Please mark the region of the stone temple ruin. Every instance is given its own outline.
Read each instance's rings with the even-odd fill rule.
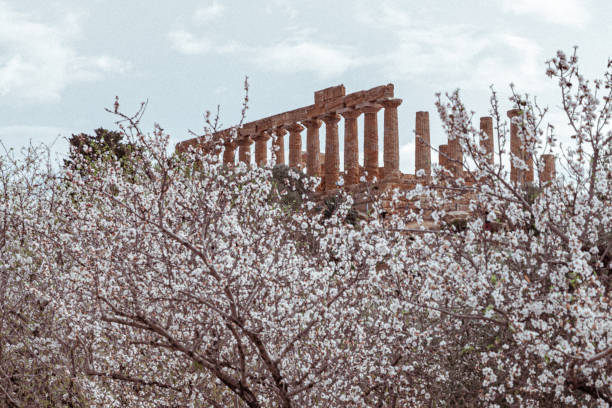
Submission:
[[[399,169],[399,151],[398,108],[403,99],[395,98],[393,83],[346,95],[344,84],[314,92],[314,104],[246,123],[237,130],[237,137],[231,138],[232,128],[214,133],[213,138],[224,140],[223,162],[227,165],[234,165],[238,148],[238,160],[251,164],[251,145],[255,143],[255,164],[264,166],[268,161],[268,141],[272,139],[272,150],[277,164],[285,164],[322,178],[321,191],[324,195],[337,189],[339,178],[344,177],[344,188],[359,192],[362,176],[370,183],[376,177],[378,188],[392,187],[411,188],[418,182],[427,182],[431,174],[431,156],[429,112],[416,112],[415,174],[402,174]],[[529,170],[518,169],[511,162],[511,181],[519,183],[534,182],[533,162],[523,148],[516,124],[511,124],[510,152],[526,161]],[[438,147],[438,163],[453,176],[463,176],[463,154],[459,141],[455,139]],[[481,139],[481,144],[488,154],[488,159],[493,164],[494,156],[493,122],[491,117],[481,117],[480,130],[489,137]],[[543,181],[550,181],[555,175],[555,160],[553,155],[543,155],[544,167],[539,177]],[[378,111],[383,110],[383,166],[379,167]],[[358,158],[359,135],[357,118],[364,114],[363,145],[364,161],[361,167]],[[344,169],[340,171],[340,150],[338,125],[341,115],[344,119]],[[201,142],[197,137],[177,144],[177,150],[182,151]],[[319,130],[325,122],[325,152],[321,154]],[[285,159],[285,137],[289,133],[289,151],[288,164]],[[520,114],[520,110],[512,110],[507,112],[509,119]],[[302,133],[306,128],[306,150],[303,152]]]

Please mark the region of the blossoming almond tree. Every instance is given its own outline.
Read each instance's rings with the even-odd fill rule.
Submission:
[[[558,79],[565,111],[576,143],[565,147],[559,177],[548,183],[541,180],[534,185],[511,184],[501,156],[495,166],[491,164],[480,142],[487,135],[473,129],[470,116],[455,92],[445,103],[439,98],[438,109],[451,138],[458,138],[467,161],[460,164],[464,178],[447,182],[441,169],[431,185],[410,193],[408,197],[427,197],[428,207],[411,213],[417,221],[427,210],[442,228],[438,231],[425,231],[415,235],[397,269],[402,271],[395,276],[399,301],[412,314],[422,308],[444,323],[430,327],[427,342],[435,344],[437,357],[450,356],[440,376],[442,381],[452,379],[453,370],[460,367],[477,369],[479,384],[470,383],[479,399],[498,406],[609,406],[612,402],[612,303],[611,299],[612,253],[612,133],[610,129],[612,85],[612,61],[603,79],[590,83],[579,73],[576,55],[568,57],[560,51],[549,63],[548,75]],[[521,114],[513,120],[519,129],[518,135],[526,146],[527,158],[534,161],[538,170],[543,170],[542,155],[556,141],[551,127],[541,129],[545,110],[514,93],[511,99]],[[465,230],[459,233],[448,229],[445,220],[449,209],[460,197],[469,202],[470,213]],[[526,160],[511,155],[510,159],[517,168],[528,171]],[[506,129],[498,127],[498,146],[505,147]],[[496,98],[493,94],[492,114],[501,125]],[[474,380],[474,374],[464,371],[465,376],[454,381]]]
[[[118,112],[122,134],[139,149],[128,167],[112,160],[79,163],[37,183],[40,193],[28,196],[37,210],[11,205],[12,225],[28,225],[28,246],[14,233],[6,236],[2,254],[8,277],[20,268],[35,272],[45,284],[30,285],[54,317],[45,321],[47,342],[39,345],[48,369],[65,375],[63,394],[90,406],[298,407],[375,406],[610,406],[612,395],[612,305],[610,300],[612,199],[611,63],[603,80],[589,83],[579,75],[576,57],[560,54],[549,62],[549,75],[557,78],[575,140],[558,160],[564,166],[552,183],[511,184],[503,159],[508,157],[518,169],[527,170],[530,156],[541,170],[541,157],[556,141],[551,127],[543,127],[544,109],[515,93],[512,99],[521,114],[514,119],[529,156],[515,157],[504,152],[507,133],[493,94],[492,110],[497,126],[497,164],[491,164],[457,92],[437,104],[449,137],[459,139],[465,159],[459,179],[437,167],[430,183],[392,193],[391,202],[398,207],[383,218],[383,201],[372,195],[371,216],[352,224],[345,221],[353,200],[341,192],[336,211],[324,217],[310,194],[317,182],[290,170],[288,176],[307,184],[301,201],[289,203],[281,197],[295,182],[274,176],[272,168],[223,167],[215,155],[204,155],[197,148],[181,155],[169,153],[168,138],[158,126],[150,137],[139,130],[140,112],[131,118]],[[11,387],[16,383],[5,375],[0,392],[15,406],[28,406]],[[471,209],[464,226],[452,221],[450,211],[460,201]],[[14,308],[22,287],[11,277],[6,285],[13,291],[1,300]],[[23,189],[28,180],[15,177],[11,189]],[[15,202],[5,186],[2,206]],[[412,203],[409,210],[399,209],[407,201]],[[33,361],[31,354],[18,361]]]

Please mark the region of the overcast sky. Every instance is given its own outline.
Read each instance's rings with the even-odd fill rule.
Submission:
[[[119,95],[122,109],[128,112],[135,111],[140,101],[149,100],[144,126],[148,131],[156,121],[172,136],[174,142],[189,138],[188,129],[199,131],[203,125],[202,113],[221,104],[221,119],[227,127],[239,120],[244,75],[250,76],[250,107],[246,120],[253,120],[313,103],[313,91],[343,83],[348,93],[389,83],[395,84],[395,95],[404,101],[399,110],[401,169],[413,172],[414,118],[416,110],[430,110],[433,144],[445,142],[434,107],[435,93],[460,88],[469,107],[476,111],[476,117],[488,115],[489,85],[494,84],[502,99],[504,111],[508,106],[509,82],[515,83],[520,91],[535,94],[553,109],[551,121],[562,121],[558,109],[558,91],[553,81],[545,77],[545,61],[561,48],[569,53],[576,44],[586,75],[600,76],[612,51],[612,0],[480,0],[443,1],[383,0],[273,0],[265,1],[229,0],[140,1],[130,0],[0,0],[0,139],[6,146],[19,148],[30,141],[50,143],[59,138],[54,147],[59,153],[66,150],[64,137],[101,127],[114,128],[114,117],[104,111]]]

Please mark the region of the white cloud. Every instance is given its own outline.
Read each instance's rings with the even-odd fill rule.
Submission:
[[[372,3],[368,1],[361,1],[354,4],[355,8],[354,12],[356,20],[368,25],[392,28],[399,28],[404,27],[412,23],[414,19],[414,17],[402,8],[398,6],[393,2],[387,1],[382,1],[377,4],[375,12],[372,12]],[[414,11],[414,7],[411,7],[411,11]]]
[[[261,69],[282,73],[311,72],[324,78],[332,77],[343,73],[351,68],[367,63],[366,58],[356,56],[351,48],[339,46],[334,46],[307,40],[303,40],[301,35],[295,35],[290,39],[273,45],[254,47],[250,47],[244,44],[233,41],[225,43],[214,42],[203,36],[197,36],[185,30],[177,30],[169,33],[169,38],[174,49],[179,52],[188,55],[200,55],[209,53],[224,54],[239,54],[256,65]]]
[[[78,18],[76,14],[67,14],[65,19],[54,24],[38,22],[28,15],[14,10],[5,3],[0,2],[0,96],[31,102],[45,102],[58,100],[63,90],[69,85],[77,81],[97,79],[104,73],[113,72],[125,72],[130,65],[108,56],[83,56],[78,54],[70,44],[80,32],[77,22]]]
[[[375,6],[364,2],[355,3],[354,15],[368,30],[384,28],[388,34],[387,47],[381,48],[377,58],[371,58],[384,75],[394,78],[405,78],[411,81],[418,81],[438,89],[456,88],[488,90],[489,85],[494,84],[497,89],[506,89],[509,83],[516,83],[518,91],[540,92],[548,85],[543,79],[546,58],[540,45],[522,32],[518,33],[511,28],[497,25],[491,29],[482,24],[466,22],[461,24],[450,22],[442,24],[438,17],[441,5],[435,2],[425,8],[417,6],[406,7],[404,2],[390,0],[383,0]],[[564,5],[572,2],[562,0]]]
[[[352,55],[349,49],[308,41],[302,41],[300,42],[284,42],[274,45],[261,48],[254,53],[254,61],[263,69],[286,73],[305,72],[312,72],[322,77],[329,77],[341,74],[347,70],[363,63],[364,59]]]
[[[279,10],[283,12],[290,20],[294,20],[299,14],[299,13],[293,2],[289,0],[273,0],[267,3],[265,10],[267,14],[276,14]]]
[[[183,30],[177,30],[169,33],[169,38],[174,49],[184,54],[191,55],[203,54],[211,50],[212,48],[211,42],[205,38],[197,38],[192,34]]]
[[[206,6],[201,7],[196,10],[194,15],[194,19],[199,22],[207,22],[223,15],[225,11],[225,6],[221,4],[217,1],[213,1],[212,3]]]
[[[529,39],[515,35],[500,33],[486,33],[477,28],[463,25],[447,26],[424,26],[414,25],[396,31],[397,41],[395,48],[380,59],[383,61],[382,70],[393,76],[408,76],[415,80],[427,80],[437,87],[456,86],[487,89],[490,84],[505,88],[510,82],[531,90],[538,90],[541,85],[541,80],[544,70],[544,59],[541,55],[541,48]]]
[[[475,81],[481,81],[484,77],[489,82],[481,85],[494,84],[498,90],[507,87],[511,82],[516,85],[519,92],[541,90],[547,86],[547,82],[543,80],[545,67],[541,49],[537,44],[530,40],[516,35],[506,34],[500,34],[492,37],[492,46],[498,49],[503,49],[504,53],[497,53],[492,49],[488,49],[483,57],[474,65],[472,86]]]
[[[131,68],[131,64],[114,57],[104,55],[102,56],[86,58],[86,61],[93,66],[104,72],[114,72],[122,74],[127,73]]]
[[[590,20],[590,14],[587,9],[588,3],[584,0],[502,0],[502,9],[520,15],[532,15],[553,23],[570,26],[582,26]]]
[[[247,61],[264,70],[282,73],[310,72],[323,78],[328,78],[341,74],[354,67],[367,63],[368,59],[363,57],[359,57],[353,48],[335,44],[329,44],[316,40],[316,31],[311,28],[306,28],[299,24],[290,24],[286,27],[279,25],[283,31],[280,35],[281,41],[262,43],[255,45],[248,44],[255,40],[249,37],[248,41],[222,38],[210,29],[201,31],[178,29],[169,32],[168,37],[174,50],[186,55],[200,55],[211,54],[235,56],[240,55],[241,60]],[[263,9],[266,14],[284,14],[283,21],[295,19],[299,15],[298,10],[290,0],[270,0]],[[215,0],[210,4],[197,10],[195,14],[197,21],[209,20],[223,14],[225,10],[223,5]]]
[[[487,37],[477,35],[473,29],[464,26],[425,27],[413,26],[397,31],[397,44],[399,49],[395,50],[388,56],[396,62],[391,66],[406,74],[417,75],[431,74],[433,72],[464,72],[473,66],[472,61],[489,45],[490,41]]]

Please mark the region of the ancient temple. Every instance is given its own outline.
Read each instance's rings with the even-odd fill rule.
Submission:
[[[431,174],[431,142],[428,112],[416,112],[415,174],[402,174],[399,169],[399,145],[398,108],[403,100],[395,97],[393,83],[346,95],[344,84],[316,91],[313,104],[246,123],[237,130],[237,136],[232,138],[232,129],[225,129],[214,134],[213,139],[223,141],[223,162],[228,165],[236,164],[236,149],[239,161],[251,165],[251,150],[254,143],[255,164],[262,166],[268,163],[268,151],[272,150],[277,164],[287,164],[291,167],[301,169],[309,175],[321,177],[323,192],[337,189],[339,178],[343,176],[345,189],[359,185],[363,176],[368,183],[376,178],[379,183],[406,184],[427,181]],[[516,122],[511,124],[510,150],[514,155],[524,160],[529,169],[518,169],[511,162],[511,181],[519,183],[534,182],[533,162],[522,145]],[[438,148],[438,163],[458,178],[464,175],[462,147],[457,139],[450,139]],[[491,117],[481,117],[480,121],[481,145],[486,153],[489,163],[494,164],[493,122]],[[541,181],[549,181],[555,176],[555,160],[553,155],[543,155],[544,168],[540,176]],[[381,110],[383,123],[383,167],[379,166],[379,136],[378,117]],[[200,142],[195,138],[177,144],[177,150],[181,151]],[[340,147],[338,123],[344,117],[344,145]],[[325,129],[325,151],[321,153],[319,130],[324,123]],[[363,165],[359,164],[359,140],[363,143],[364,160]],[[363,114],[363,134],[360,138],[357,119]],[[510,119],[520,114],[519,110],[512,110],[507,112]],[[344,167],[340,170],[340,151],[342,147],[344,156]],[[285,159],[285,140],[288,136],[289,154]],[[307,130],[304,151],[303,130]]]

